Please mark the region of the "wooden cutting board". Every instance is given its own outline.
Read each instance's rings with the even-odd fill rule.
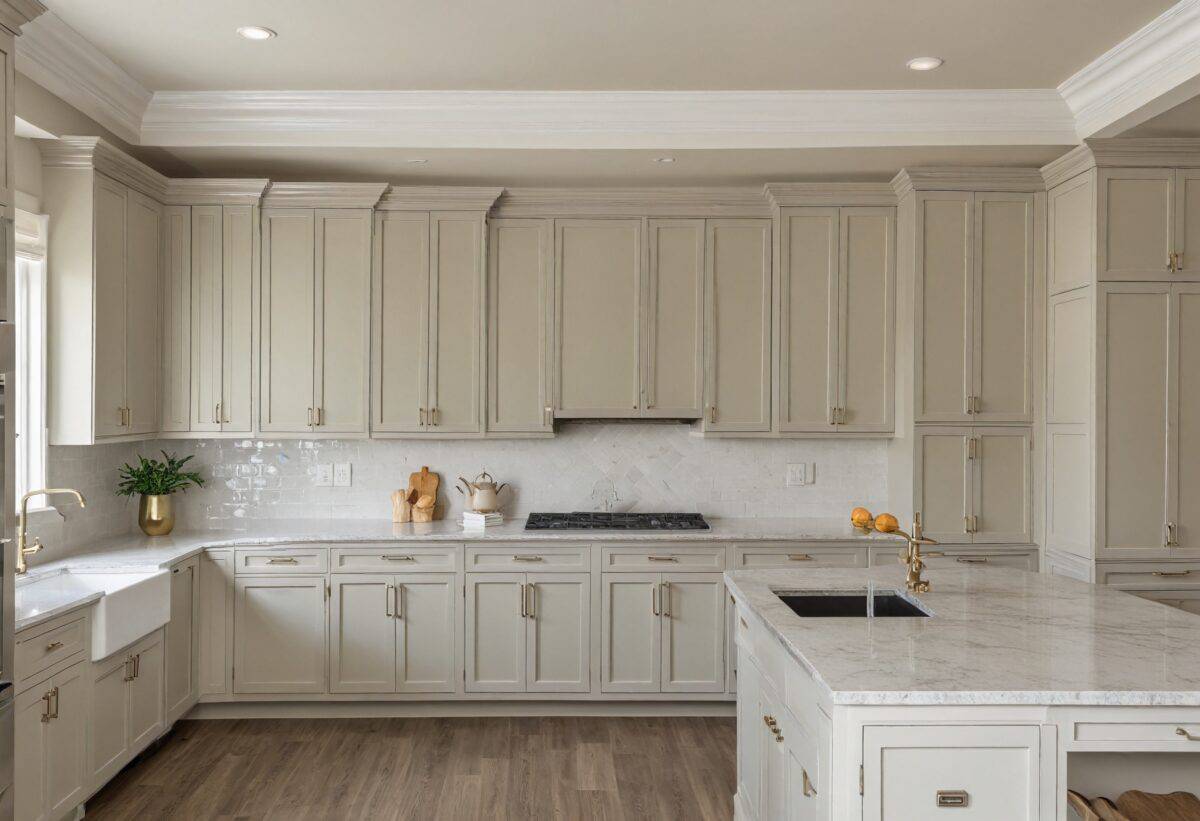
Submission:
[[[416,490],[418,498],[427,495],[437,500],[440,481],[439,475],[430,471],[428,466],[423,466],[420,471],[411,473],[409,479],[409,491]],[[440,505],[436,510],[434,518],[440,518]]]
[[[1120,812],[1131,821],[1198,821],[1200,817],[1200,800],[1194,794],[1185,792],[1176,792],[1168,794],[1155,794],[1133,790],[1121,794],[1117,800],[1117,806]]]

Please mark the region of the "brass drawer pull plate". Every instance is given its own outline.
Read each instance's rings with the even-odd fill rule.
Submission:
[[[1191,571],[1189,570],[1184,570],[1180,571],[1153,571],[1153,575],[1157,577],[1182,577],[1190,575]]]
[[[526,555],[518,554],[513,556],[513,561],[524,562],[542,562],[545,558],[540,555]]]
[[[298,560],[293,557],[272,557],[268,559],[268,564],[282,564],[293,565],[298,564]]]
[[[49,653],[59,649],[63,647],[64,643],[61,641],[55,641],[46,645],[45,652]]]
[[[649,561],[668,562],[678,562],[678,558],[673,555],[648,555],[647,558]]]
[[[966,808],[969,804],[969,794],[963,790],[939,790],[936,794],[936,799],[935,806],[939,807]]]
[[[409,561],[407,562],[415,561],[415,558],[411,555],[406,554],[398,555],[392,555],[382,554],[378,557],[382,560],[393,561]]]

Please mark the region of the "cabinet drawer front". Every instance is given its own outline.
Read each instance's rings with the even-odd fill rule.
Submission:
[[[1118,722],[1080,721],[1073,724],[1071,740],[1085,746],[1088,742],[1106,742],[1117,746],[1149,744],[1200,753],[1200,722]]]
[[[361,572],[368,573],[391,572],[457,572],[458,566],[459,546],[425,546],[415,545],[400,548],[371,546],[335,548],[330,551],[330,562],[333,572]]]
[[[725,569],[725,546],[636,547],[632,546],[602,547],[602,567],[604,572],[693,571],[721,571]]]
[[[1034,572],[1038,571],[1038,558],[1036,549],[998,550],[945,549],[935,546],[924,552],[932,554],[924,557],[925,564],[931,568],[948,567],[1001,567],[1014,568]],[[900,548],[871,548],[871,567],[885,566],[899,563]]]
[[[280,575],[325,573],[328,567],[329,550],[323,546],[307,549],[236,549],[235,573],[239,575]]]
[[[529,545],[519,545],[505,548],[466,547],[466,570],[478,572],[545,572],[590,571],[590,550],[589,546],[552,547]]]
[[[14,667],[18,679],[28,679],[33,676],[76,653],[84,651],[87,643],[86,619],[81,617],[64,624],[60,625],[40,633],[19,639],[15,644],[14,657]]]
[[[1125,563],[1099,566],[1097,573],[1100,583],[1119,587],[1123,589],[1162,589],[1183,590],[1200,588],[1200,562],[1183,562],[1181,563]]]
[[[800,569],[811,567],[867,567],[867,549],[863,547],[813,547],[800,544],[790,545],[735,546],[731,569],[781,568],[786,567]]]

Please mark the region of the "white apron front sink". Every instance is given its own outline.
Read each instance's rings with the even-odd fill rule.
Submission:
[[[79,586],[104,594],[94,605],[92,619],[92,660],[103,659],[166,624],[170,617],[170,572],[165,569],[147,572],[100,572],[94,573],[71,570],[69,574]]]

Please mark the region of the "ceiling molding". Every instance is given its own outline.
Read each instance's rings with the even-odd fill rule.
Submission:
[[[1045,166],[1040,170],[1048,188],[1057,185],[1084,171],[1100,167],[1155,168],[1200,168],[1200,138],[1110,138],[1106,139],[1090,139],[1062,157]]]
[[[1058,91],[1074,115],[1079,138],[1115,136],[1169,109],[1200,92],[1200,19],[1200,0],[1182,0],[1059,85]]]
[[[170,180],[165,176],[137,160],[100,138],[87,136],[66,136],[52,140],[37,140],[44,168],[73,168],[99,171],[113,179],[161,202],[165,198]]]
[[[499,217],[708,217],[731,216],[770,217],[771,209],[762,189],[757,187],[678,187],[605,189],[601,188],[506,188],[493,209],[493,215]]]
[[[767,183],[763,190],[764,195],[773,207],[816,206],[895,206],[897,199],[895,191],[889,183]]]
[[[0,0],[0,25],[16,35],[22,34],[22,26],[46,13],[47,9],[39,0]]]
[[[266,179],[180,179],[172,178],[167,181],[162,203],[166,204],[179,205],[258,205],[270,182]]]
[[[1066,154],[1042,167],[1041,172],[1046,188],[1050,189],[1079,175],[1095,167],[1094,157],[1090,148],[1085,144],[1076,147]]]
[[[124,70],[51,11],[24,27],[16,45],[16,69],[123,139],[135,144],[140,142],[142,119],[153,95]]]
[[[382,91],[239,91],[155,92],[142,121],[142,144],[161,146],[312,146],[575,149],[646,148],[777,148],[948,145],[1069,145],[1077,142],[1071,112],[1054,89],[1043,90],[749,91],[742,92]]]
[[[414,211],[451,210],[488,211],[502,194],[505,189],[496,187],[436,186],[391,186],[379,201],[376,208],[380,210]]]
[[[973,167],[903,168],[893,179],[891,183],[897,197],[901,198],[914,191],[986,191],[1031,193],[1045,190],[1045,184],[1040,170],[1035,168]]]
[[[270,184],[263,199],[263,207],[289,208],[374,208],[388,187],[388,183],[369,183],[287,182]]]

